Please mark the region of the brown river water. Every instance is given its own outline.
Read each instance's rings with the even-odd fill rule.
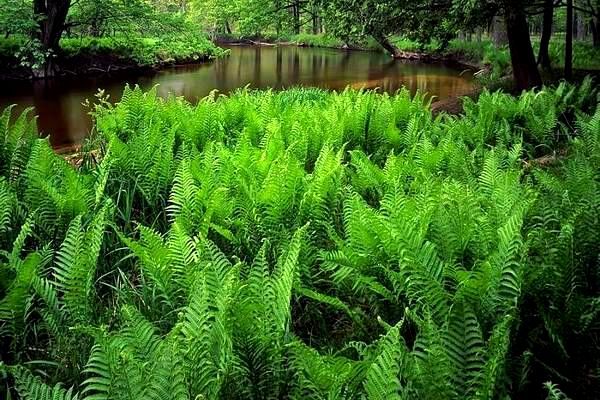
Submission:
[[[203,64],[170,67],[159,71],[110,76],[70,78],[30,82],[0,82],[0,109],[12,104],[17,104],[17,112],[32,106],[38,116],[38,128],[43,135],[50,135],[51,142],[57,148],[67,147],[82,142],[91,129],[90,111],[81,104],[87,100],[93,101],[98,89],[104,89],[112,101],[118,101],[126,83],[147,89],[158,84],[158,94],[165,97],[171,94],[184,97],[191,102],[197,101],[216,89],[222,93],[228,93],[240,87],[284,89],[295,86],[317,87],[336,90],[341,90],[348,86],[355,88],[379,89],[392,93],[404,86],[414,93],[419,89],[440,100],[469,93],[474,87],[472,73],[445,65],[394,60],[382,53],[288,46],[230,46],[231,54],[227,57]]]

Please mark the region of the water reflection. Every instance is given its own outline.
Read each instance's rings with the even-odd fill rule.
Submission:
[[[26,107],[34,107],[39,117],[38,124],[41,132],[51,135],[51,142],[58,147],[80,142],[90,130],[90,122],[87,111],[81,103],[95,94],[98,88],[104,88],[114,101],[119,99],[125,83],[136,84],[147,89],[158,84],[158,93],[162,96],[173,94],[184,97],[190,101],[196,101],[216,89],[224,93],[249,85],[255,88],[272,87],[278,89],[301,85],[340,90],[348,86],[355,88],[380,88],[391,93],[405,85],[413,94],[418,90],[429,93],[441,99],[466,93],[472,89],[472,76],[442,65],[395,61],[383,54],[368,52],[351,52],[334,50],[290,47],[259,47],[233,46],[229,57],[207,64],[169,68],[155,73],[126,76],[56,80],[43,82],[5,84],[0,93],[0,107],[18,103],[20,111]]]

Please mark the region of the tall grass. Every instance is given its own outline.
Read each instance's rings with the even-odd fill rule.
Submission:
[[[13,122],[7,110],[0,119],[0,260],[0,370],[6,374],[5,386],[22,398],[99,399],[267,399],[271,398],[388,399],[488,399],[551,394],[591,398],[597,393],[599,307],[600,113],[595,87],[588,80],[581,88],[564,84],[516,98],[500,93],[484,93],[478,102],[467,102],[464,117],[433,117],[423,96],[402,91],[393,96],[352,90],[334,94],[315,89],[263,92],[239,91],[228,97],[213,94],[194,106],[179,98],[159,99],[156,93],[127,88],[118,105],[101,100],[94,111],[97,135],[80,167],[74,168],[52,152],[46,140],[36,138],[35,123],[26,113]]]

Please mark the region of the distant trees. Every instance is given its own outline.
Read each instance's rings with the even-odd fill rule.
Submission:
[[[7,37],[12,34],[27,33],[34,31],[36,25],[33,13],[33,9],[29,0],[0,0],[0,35]]]
[[[371,36],[393,55],[397,55],[397,51],[388,39],[390,34],[398,33],[417,37],[421,40],[434,37],[444,42],[454,37],[460,30],[469,29],[488,24],[495,15],[503,15],[512,59],[514,78],[518,88],[525,89],[541,85],[541,80],[530,39],[526,8],[530,2],[519,0],[506,0],[458,2],[451,0],[388,0],[384,1],[366,0],[332,0],[326,2],[326,7],[334,17],[329,20],[338,33],[345,30],[346,34],[359,33]]]
[[[600,0],[575,0],[573,6],[573,10],[579,12],[582,19],[588,19],[593,42],[595,47],[600,47]]]
[[[246,36],[258,36],[269,31],[279,36],[304,32],[320,33],[326,32],[348,43],[371,37],[394,57],[400,53],[389,38],[393,35],[407,36],[425,43],[434,38],[444,45],[461,32],[478,32],[487,27],[492,27],[494,41],[499,45],[509,44],[514,77],[518,88],[525,89],[541,85],[541,80],[537,67],[550,68],[549,48],[553,32],[559,29],[566,33],[565,68],[568,76],[571,68],[573,31],[577,30],[577,37],[590,35],[595,45],[600,47],[600,0],[471,0],[467,1],[447,0],[0,0],[0,33],[6,35],[22,33],[38,40],[41,54],[57,53],[62,35],[66,32],[98,37],[134,29],[144,33],[158,26],[161,32],[167,29],[176,29],[183,21],[191,22],[215,35],[231,34],[235,31]],[[534,54],[530,36],[531,31],[541,34],[538,55]],[[557,18],[568,23],[557,26]],[[568,18],[565,17],[565,6],[568,10]]]
[[[6,36],[16,34],[32,38],[23,45],[23,53],[31,53],[27,58],[33,58],[37,75],[50,76],[56,72],[53,57],[60,51],[60,41],[65,32],[97,37],[133,30],[148,34],[176,30],[181,26],[187,15],[188,9],[188,0],[0,0],[0,33]]]
[[[537,67],[550,68],[549,46],[554,28],[555,9],[567,7],[565,30],[565,75],[568,77],[572,68],[572,46],[574,27],[580,31],[589,25],[595,46],[600,46],[600,41],[598,21],[600,16],[600,0],[473,0],[469,1],[443,0],[328,0],[321,3],[326,13],[328,30],[342,38],[350,38],[356,35],[371,36],[393,55],[397,55],[397,50],[388,39],[390,35],[399,34],[425,41],[433,37],[444,43],[453,38],[460,32],[471,31],[492,25],[494,29],[494,39],[500,44],[506,40],[510,50],[513,74],[517,89],[527,89],[541,85],[541,78]],[[530,18],[540,18],[536,15],[542,15],[540,49],[536,58],[530,36],[531,24]],[[572,25],[576,15],[580,24]]]

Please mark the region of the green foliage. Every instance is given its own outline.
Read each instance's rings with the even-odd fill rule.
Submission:
[[[203,35],[187,31],[183,33],[163,34],[151,37],[143,37],[138,35],[128,36],[65,38],[61,40],[61,57],[68,59],[98,59],[107,58],[135,63],[141,66],[177,62],[199,61],[222,56],[226,53],[216,46]],[[40,67],[49,55],[40,46],[38,41],[27,41],[15,37],[14,39],[0,39],[0,54],[5,56],[9,59],[14,58],[16,63],[33,68]]]
[[[67,57],[113,57],[133,61],[141,65],[153,65],[168,62],[202,60],[219,56],[224,54],[222,50],[218,48],[211,42],[201,35],[193,35],[189,33],[185,35],[165,35],[147,38],[141,37],[109,37],[99,38],[85,37],[80,39],[72,38],[66,38],[61,41],[61,48]]]
[[[0,32],[11,34],[27,34],[35,28],[35,21],[33,13],[33,9],[29,0],[0,0]]]
[[[600,70],[600,48],[594,46],[590,43],[581,41],[575,41],[573,49],[573,62],[574,68],[589,70]],[[549,55],[554,66],[561,68],[564,66],[564,59],[565,55],[564,50],[564,40],[558,39],[550,41]]]
[[[118,105],[101,100],[94,110],[97,162],[74,168],[51,151],[46,140],[34,138],[34,122],[26,115],[11,119],[9,110],[2,115],[0,199],[0,353],[11,394],[21,398],[158,399],[275,399],[279,398],[350,399],[489,399],[515,397],[593,398],[597,391],[599,317],[600,111],[594,82],[587,80],[580,88],[565,83],[515,98],[501,93],[484,93],[478,102],[467,102],[463,117],[432,116],[424,97],[401,91],[394,95],[348,90],[337,94],[314,89],[256,92],[241,90],[227,97],[214,94],[193,105],[179,98],[159,99],[154,91],[127,88]]]
[[[66,63],[83,64],[94,64],[111,61],[117,64],[122,63],[143,66],[159,65],[168,63],[200,61],[222,56],[225,52],[208,39],[193,23],[187,20],[184,13],[177,12],[171,7],[163,7],[144,0],[131,0],[125,1],[107,0],[91,1],[85,0],[71,3],[68,7],[68,13],[65,23],[56,21],[62,27],[54,33],[59,46],[47,44],[37,33],[41,28],[37,25],[45,22],[52,23],[56,15],[33,15],[32,1],[16,1],[0,8],[0,31],[3,36],[0,40],[0,56],[15,73],[40,72],[50,61],[59,67]]]
[[[304,33],[292,36],[289,41],[298,45],[312,47],[324,47],[339,48],[343,47],[344,43],[334,37],[326,35],[310,34]]]

